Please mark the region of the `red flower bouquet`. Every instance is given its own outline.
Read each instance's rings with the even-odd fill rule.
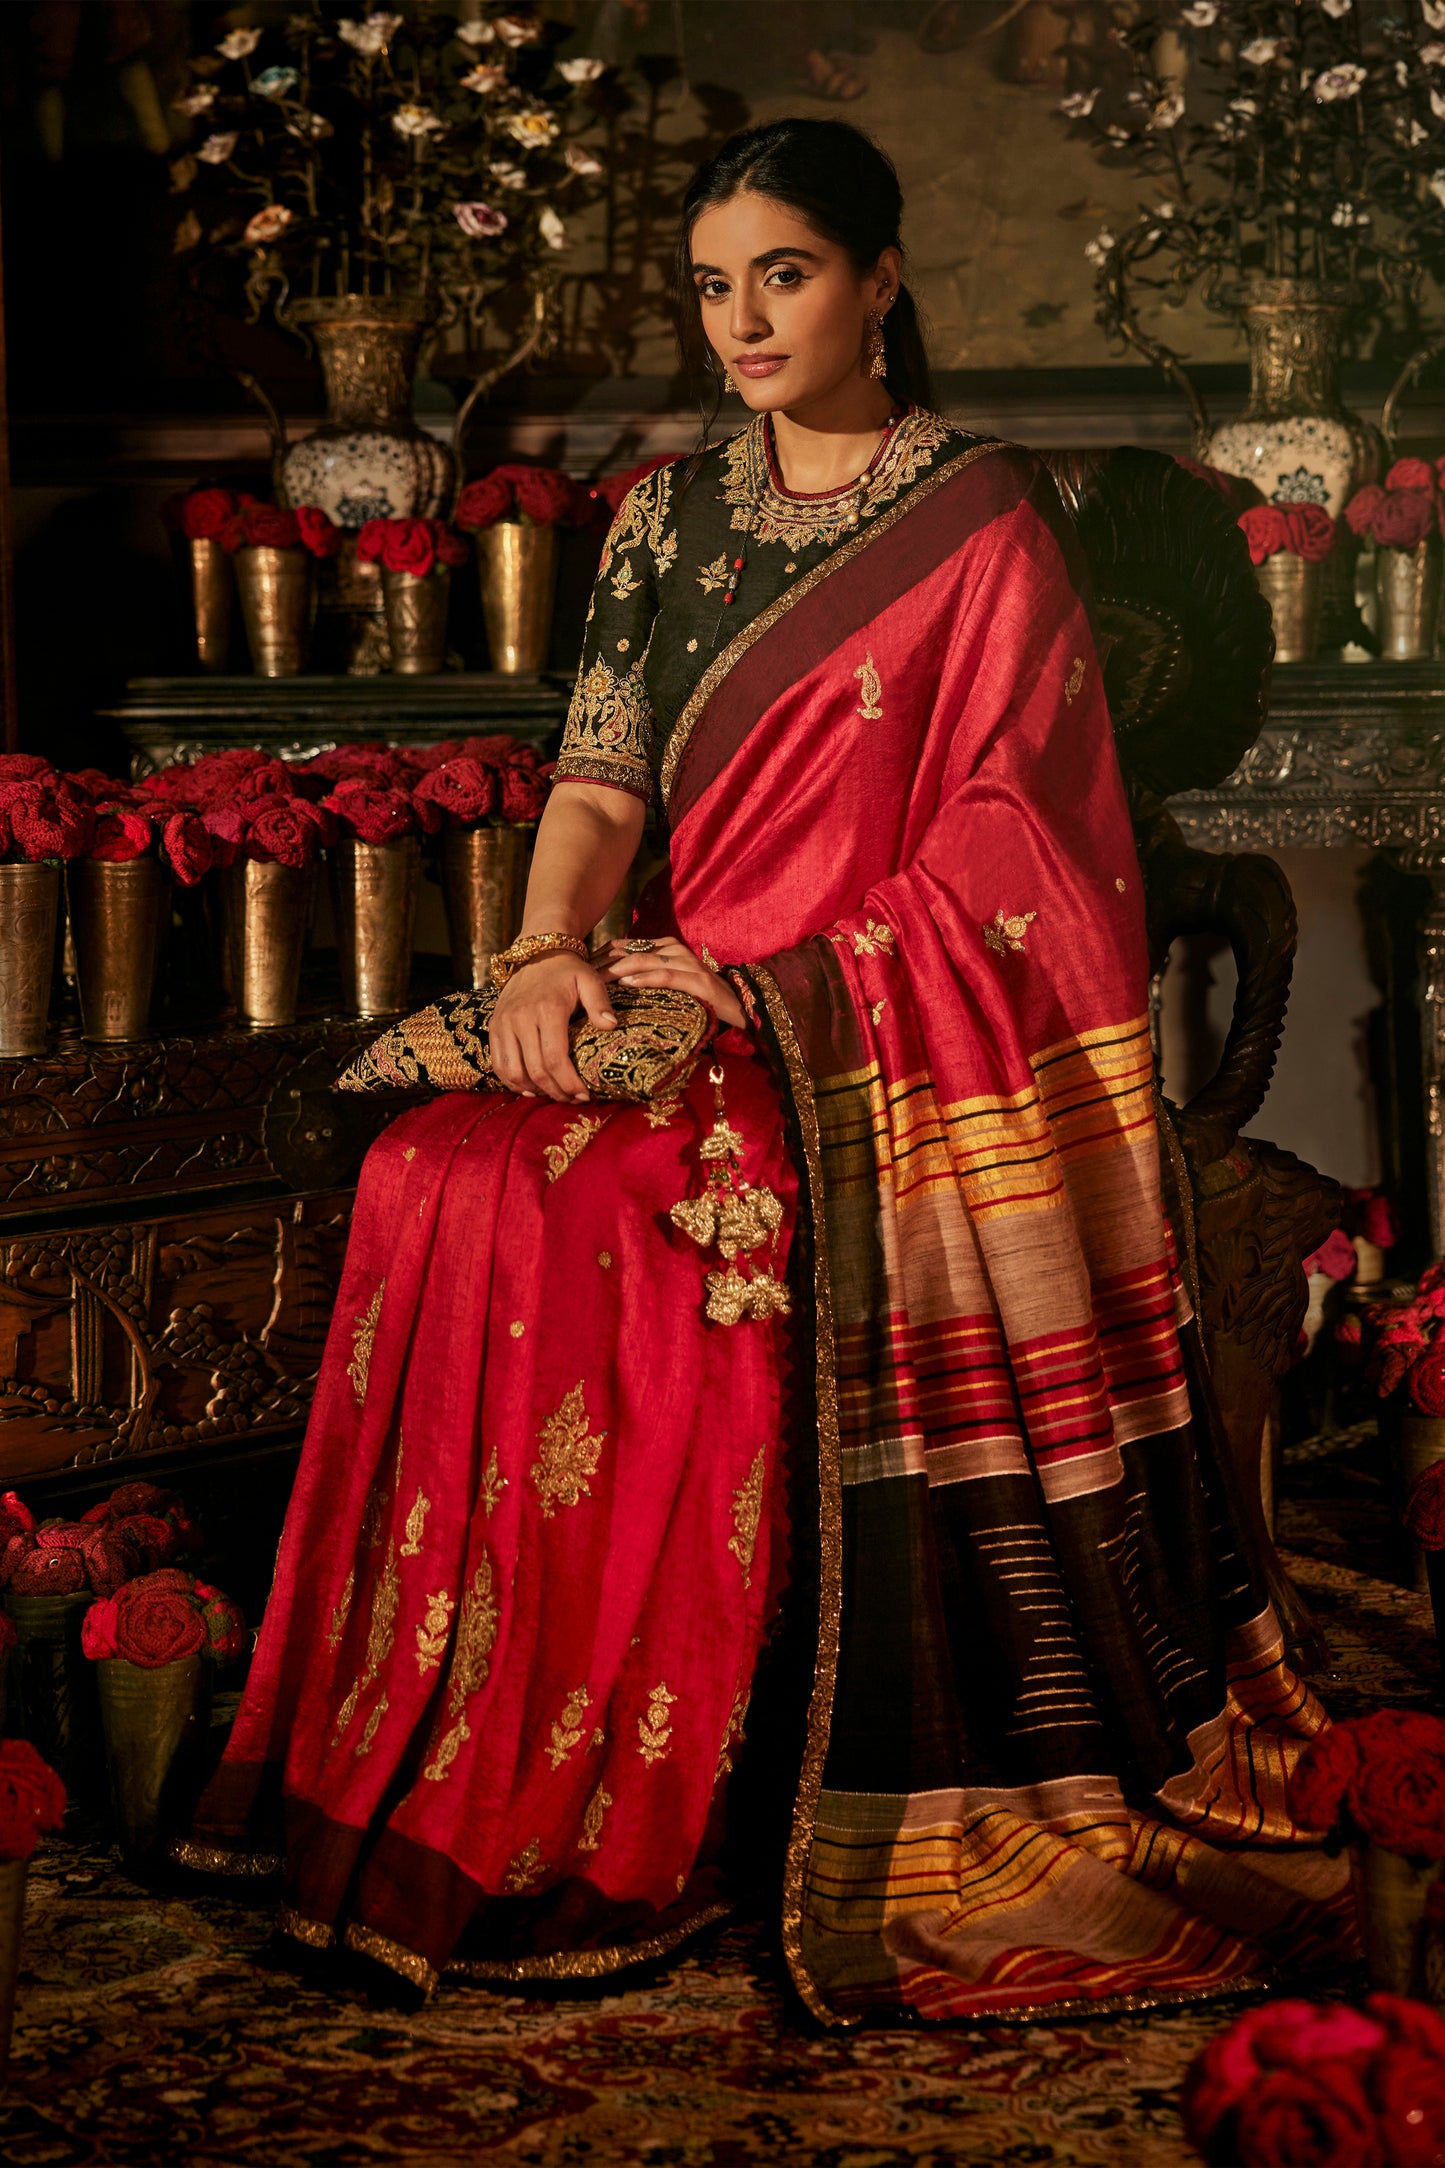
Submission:
[[[357,555],[368,562],[379,562],[385,571],[427,577],[438,565],[449,571],[467,561],[468,545],[462,535],[444,521],[429,519],[377,518],[367,522],[357,535]]]
[[[1345,1317],[1335,1329],[1335,1340],[1345,1358],[1363,1361],[1365,1375],[1383,1401],[1399,1396],[1415,1414],[1445,1416],[1445,1342],[1439,1338],[1445,1311],[1445,1264],[1433,1264],[1421,1274],[1415,1297],[1403,1304],[1374,1304],[1357,1316]]]
[[[1236,522],[1245,535],[1253,564],[1259,565],[1282,551],[1296,555],[1308,562],[1321,562],[1331,553],[1335,538],[1334,522],[1324,508],[1314,503],[1282,505],[1264,504],[1248,507]]]
[[[430,834],[441,826],[442,810],[431,798],[420,798],[404,785],[385,782],[379,778],[360,776],[339,781],[321,805],[336,817],[342,833],[371,844],[384,844],[420,830]]]
[[[180,1570],[168,1567],[128,1582],[113,1598],[92,1604],[82,1623],[82,1648],[92,1660],[122,1659],[147,1670],[203,1653],[220,1662],[229,1661],[244,1650],[246,1633],[244,1619],[238,1607],[218,1590]]]
[[[1287,1783],[1291,1815],[1305,1827],[1324,1830],[1334,1846],[1364,1840],[1414,1860],[1445,1859],[1445,1720],[1411,1711],[1381,1710],[1363,1718],[1340,1721],[1311,1744]]]
[[[236,518],[241,508],[241,501],[232,490],[217,486],[202,486],[185,493],[168,504],[165,511],[187,540],[218,540]]]
[[[202,820],[213,841],[217,863],[230,864],[242,857],[300,867],[312,862],[323,846],[334,840],[336,819],[324,807],[288,793],[274,791],[208,806]]]
[[[459,494],[454,514],[455,525],[469,531],[479,531],[508,519],[539,526],[577,525],[586,514],[588,496],[569,476],[559,470],[518,464],[503,464],[466,485]]]
[[[341,532],[319,507],[305,506],[292,510],[243,498],[235,514],[216,535],[228,551],[249,547],[284,549],[302,548],[317,558],[335,556],[341,544]]]
[[[18,1739],[0,1739],[0,1861],[11,1862],[30,1859],[40,1836],[59,1829],[67,1800],[62,1783],[30,1742]]]
[[[1445,500],[1441,496],[1442,482],[1437,469],[1423,459],[1405,458],[1394,463],[1382,484],[1368,484],[1354,494],[1345,508],[1345,518],[1355,535],[1373,540],[1378,546],[1411,550],[1445,528]]]
[[[516,824],[532,823],[540,819],[549,788],[551,764],[543,762],[535,747],[502,733],[442,742],[416,755],[425,770],[413,787],[417,804],[435,806],[447,827],[471,827],[487,821]]]
[[[8,862],[65,862],[83,854],[91,842],[95,816],[88,794],[71,778],[60,773],[37,756],[17,755],[0,764],[0,858]]]

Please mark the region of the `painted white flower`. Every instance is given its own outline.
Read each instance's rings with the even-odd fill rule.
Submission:
[[[1429,132],[1420,121],[1411,120],[1406,128],[1400,130],[1400,139],[1410,148],[1418,147],[1427,140]]]
[[[373,57],[383,50],[402,23],[403,18],[400,14],[378,10],[359,21],[348,18],[340,19],[336,33],[362,57]]]
[[[1397,60],[1393,67],[1398,87],[1405,88],[1409,86],[1410,80],[1410,72],[1406,63]]]
[[[492,24],[488,21],[477,20],[459,24],[455,34],[459,40],[475,49],[494,42],[495,34]]]
[[[213,133],[199,147],[195,155],[200,161],[214,165],[220,165],[230,159],[238,141],[238,132]]]
[[[598,80],[604,74],[606,65],[602,60],[592,57],[578,57],[558,63],[558,72],[569,84],[582,85]]]
[[[490,169],[492,176],[499,186],[513,190],[524,190],[528,184],[526,172],[522,167],[512,163],[498,162],[491,165]]]
[[[1353,0],[1320,0],[1321,7],[1326,14],[1337,21],[1352,11]]]
[[[323,141],[334,133],[333,124],[321,114],[302,109],[286,121],[286,131],[301,141]]]
[[[445,123],[426,107],[413,103],[407,103],[400,106],[391,116],[391,124],[395,132],[406,138],[424,138],[444,131]]]
[[[490,94],[507,82],[507,71],[505,65],[498,63],[484,63],[474,67],[460,79],[460,86],[478,95]]]
[[[260,28],[231,30],[217,45],[216,50],[225,60],[233,61],[249,56],[260,43],[263,33]]]
[[[1429,92],[1429,100],[1432,112],[1437,119],[1445,119],[1445,96],[1432,86]]]
[[[541,211],[539,219],[539,231],[546,244],[554,250],[562,250],[568,245],[566,228],[560,216],[548,205]]]
[[[1441,205],[1445,207],[1445,168],[1439,168],[1430,176],[1427,184],[1429,191]]]
[[[1230,101],[1228,111],[1242,120],[1252,119],[1257,116],[1259,109],[1257,101],[1248,97],[1240,97]]]
[[[1246,63],[1255,66],[1269,65],[1277,56],[1286,41],[1279,38],[1260,37],[1253,40],[1241,48],[1240,57]]]
[[[556,138],[560,127],[553,115],[542,109],[517,112],[508,116],[504,124],[506,131],[525,148],[531,149],[544,147]]]
[[[1162,96],[1154,106],[1148,125],[1152,131],[1163,131],[1173,128],[1184,114],[1185,100],[1182,92],[1172,91]]]
[[[1433,31],[1445,30],[1445,0],[1421,0],[1421,11],[1427,27]]]
[[[1178,214],[1178,205],[1170,200],[1158,204],[1152,208],[1152,215],[1157,218],[1166,222],[1174,219]]]
[[[564,153],[564,160],[568,170],[579,177],[592,178],[600,176],[604,170],[602,162],[595,154],[576,143],[568,143]]]
[[[487,238],[499,235],[508,228],[509,220],[505,214],[482,202],[457,203],[454,207],[454,215],[463,232],[472,238]]]
[[[1321,72],[1312,85],[1315,102],[1324,103],[1336,102],[1358,96],[1367,76],[1366,68],[1355,63],[1342,63]]]
[[[278,238],[292,221],[294,214],[287,206],[269,203],[254,215],[244,230],[243,239],[247,246],[260,246]]]
[[[299,73],[295,68],[273,65],[255,77],[251,87],[255,93],[267,98],[278,98],[286,96],[299,83]]]
[[[1095,87],[1088,90],[1070,94],[1059,102],[1058,110],[1071,119],[1085,118],[1091,114],[1100,94],[1099,89]]]
[[[1337,228],[1348,229],[1355,229],[1366,226],[1371,223],[1369,213],[1358,208],[1348,201],[1342,201],[1335,204],[1331,212],[1331,224]]]
[[[1085,246],[1083,253],[1088,261],[1097,267],[1102,266],[1116,245],[1116,238],[1107,227],[1103,227]]]
[[[1133,139],[1129,131],[1118,124],[1110,124],[1104,131],[1106,140],[1112,144],[1121,146],[1130,143]]]
[[[1422,47],[1419,54],[1420,61],[1427,67],[1439,67],[1445,64],[1445,44],[1434,40]]]
[[[217,94],[215,87],[208,85],[198,85],[184,96],[174,101],[175,110],[194,118],[205,113],[214,105]]]
[[[1181,19],[1192,27],[1200,29],[1210,27],[1217,21],[1219,11],[1217,0],[1191,0],[1191,4],[1181,8]]]
[[[505,16],[497,19],[494,26],[496,36],[504,43],[513,48],[536,42],[540,36],[540,23],[534,18]]]

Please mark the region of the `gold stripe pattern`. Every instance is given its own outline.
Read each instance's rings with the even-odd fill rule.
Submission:
[[[630,1945],[617,1945],[579,1952],[567,1952],[529,1958],[488,1960],[454,1960],[445,1967],[447,1977],[515,1982],[604,1977],[664,1957],[696,1933],[730,1916],[733,1906],[720,1901],[665,1932]]]
[[[398,1974],[428,1994],[436,1985],[439,1975],[427,1961],[401,1944],[357,1923],[353,1923],[346,1928],[343,1939],[346,1947]]]
[[[332,1947],[336,1939],[334,1929],[329,1925],[309,1918],[283,1903],[277,1908],[276,1923],[278,1931],[314,1950]]]
[[[174,1863],[195,1871],[248,1879],[262,1878],[279,1873],[283,1865],[280,1855],[271,1852],[249,1851],[211,1845],[188,1839],[176,1839],[167,1847],[167,1857]]]

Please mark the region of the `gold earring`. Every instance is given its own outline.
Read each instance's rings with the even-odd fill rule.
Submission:
[[[722,379],[725,392],[736,395],[738,388],[728,367],[724,365],[722,371]]]
[[[882,311],[873,311],[868,318],[870,333],[866,356],[867,360],[867,373],[872,380],[883,380],[886,375],[886,358]]]

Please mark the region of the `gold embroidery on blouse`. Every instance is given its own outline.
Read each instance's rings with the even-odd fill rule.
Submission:
[[[727,1546],[729,1552],[736,1557],[742,1570],[744,1588],[750,1588],[752,1567],[761,1515],[765,1468],[765,1450],[760,1448],[743,1483],[733,1494],[732,1511],[734,1533]]]
[[[375,1681],[392,1648],[399,1600],[399,1569],[394,1545],[388,1541],[384,1562],[374,1591],[363,1669],[355,1681],[338,1714],[332,1745],[338,1744],[352,1721],[361,1697]]]
[[[677,534],[663,535],[671,507],[672,471],[668,466],[642,478],[624,497],[606,542],[600,576],[606,577],[613,558],[645,547],[660,576],[670,569],[677,555]]]
[[[670,1712],[677,1698],[666,1689],[665,1682],[660,1682],[649,1694],[649,1703],[646,1715],[638,1719],[639,1753],[649,1766],[667,1756],[672,1738]]]
[[[620,603],[624,602],[643,585],[642,581],[634,575],[631,558],[625,556],[611,582],[612,592],[615,600]]]
[[[656,540],[653,547],[654,560],[659,578],[665,577],[666,573],[675,565],[678,552],[678,537],[675,531],[664,537],[660,536]]]
[[[389,1698],[383,1693],[371,1712],[361,1737],[354,1750],[358,1757],[369,1752],[378,1729],[389,1708]]]
[[[562,1175],[604,1125],[601,1117],[580,1117],[564,1131],[560,1142],[546,1146],[547,1181],[554,1182]]]
[[[594,1852],[599,1848],[604,1816],[608,1808],[614,1803],[611,1795],[599,1784],[583,1813],[583,1834],[575,1848],[582,1851]]]
[[[484,1471],[481,1489],[481,1497],[485,1515],[490,1518],[500,1500],[501,1494],[508,1486],[508,1480],[500,1474],[496,1446],[494,1442]]]
[[[835,543],[889,504],[927,468],[951,434],[950,425],[936,415],[920,409],[900,420],[888,435],[869,470],[843,489],[808,498],[791,497],[774,483],[769,460],[766,416],[760,415],[723,447],[723,501],[734,507],[731,526],[747,532],[760,544],[779,542],[796,551],[818,542]]]
[[[721,1743],[715,1778],[715,1785],[726,1774],[730,1774],[734,1766],[732,1750],[743,1739],[745,1719],[750,1699],[749,1688],[743,1687],[735,1697]]]
[[[896,939],[891,928],[884,922],[876,922],[869,918],[863,930],[854,929],[853,942],[855,955],[871,956],[881,951],[892,951]]]
[[[639,659],[621,676],[601,654],[579,674],[570,705],[556,773],[564,779],[568,773],[581,777],[623,773],[649,794],[653,785],[648,759],[653,719],[643,676],[645,656]]]
[[[358,1405],[364,1404],[369,1374],[369,1365],[382,1306],[386,1282],[382,1278],[366,1311],[354,1318],[353,1353],[347,1371]]]
[[[529,1472],[537,1488],[543,1517],[553,1518],[557,1504],[574,1507],[583,1496],[591,1496],[588,1480],[596,1472],[607,1433],[590,1434],[584,1400],[584,1383],[579,1381],[538,1433],[539,1457]]]
[[[1027,929],[1037,916],[1035,911],[1009,916],[1002,907],[996,912],[994,921],[981,929],[986,946],[1001,955],[1024,951]]]
[[[533,1886],[548,1870],[541,1860],[539,1839],[534,1839],[509,1863],[504,1877],[503,1888],[508,1894],[521,1894]]]
[[[339,1647],[350,1611],[354,1587],[355,1576],[354,1567],[348,1574],[339,1600],[332,1614],[326,1637],[330,1648],[334,1651]]]
[[[870,651],[853,674],[860,681],[861,701],[856,713],[863,719],[872,720],[881,719],[883,714],[881,703],[882,686],[880,677]]]
[[[484,1550],[471,1583],[463,1595],[447,1684],[448,1714],[452,1722],[422,1774],[426,1780],[441,1781],[471,1734],[465,1712],[468,1701],[486,1682],[499,1625],[499,1606],[493,1592],[493,1574],[490,1560]]]
[[[1086,673],[1086,665],[1083,657],[1075,657],[1070,674],[1064,686],[1065,703],[1072,705],[1074,699],[1082,689]]]
[[[419,1674],[423,1677],[439,1664],[446,1650],[452,1612],[455,1608],[455,1600],[446,1590],[429,1593],[424,1622],[416,1628],[416,1658]]]
[[[591,1705],[591,1697],[584,1685],[575,1690],[569,1695],[560,1717],[551,1724],[551,1744],[546,1750],[553,1769],[557,1769],[582,1742],[585,1730],[584,1718]]]
[[[431,1503],[418,1487],[415,1501],[408,1515],[404,1531],[405,1539],[400,1548],[400,1556],[413,1557],[420,1555],[423,1531],[426,1518],[431,1508]]]
[[[728,558],[725,550],[709,564],[701,566],[698,572],[696,582],[705,593],[710,593],[725,586],[728,572]]]

